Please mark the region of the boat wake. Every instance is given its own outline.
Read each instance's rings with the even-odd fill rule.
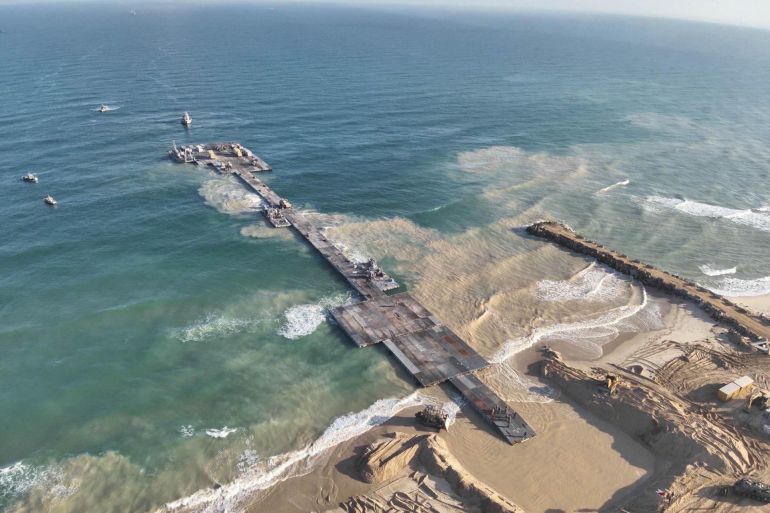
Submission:
[[[621,181],[609,186],[603,188],[597,191],[596,194],[600,194],[605,193],[617,188],[629,185],[630,183],[630,179],[626,179],[626,180]]]

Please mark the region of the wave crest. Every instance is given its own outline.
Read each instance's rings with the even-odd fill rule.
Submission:
[[[716,285],[706,287],[717,294],[729,297],[742,297],[761,296],[770,294],[770,276],[766,276],[758,279],[748,280],[730,277],[721,279]]]
[[[734,274],[737,272],[737,268],[735,267],[723,269],[720,269],[710,264],[699,265],[699,268],[703,274],[714,277],[724,275],[730,274]]]
[[[642,301],[637,305],[624,305],[610,310],[589,321],[570,323],[561,323],[533,330],[529,336],[508,341],[503,346],[490,360],[495,363],[503,363],[516,354],[535,345],[542,340],[555,339],[569,340],[574,346],[584,350],[591,358],[599,358],[602,353],[601,345],[613,339],[620,333],[619,325],[642,311],[649,304],[646,289],[642,287]]]
[[[629,285],[628,281],[621,278],[619,274],[601,266],[592,263],[569,280],[560,281],[542,280],[536,284],[535,296],[539,301],[556,302],[575,300],[610,301],[620,298],[627,292]]]
[[[329,309],[344,305],[351,300],[350,295],[341,295],[343,294],[325,298],[316,303],[291,306],[284,314],[285,322],[278,330],[278,334],[290,340],[294,340],[311,334],[326,320],[326,314]]]
[[[649,196],[644,201],[645,208],[654,212],[659,212],[671,209],[690,215],[698,217],[707,217],[729,221],[737,224],[754,228],[760,230],[770,232],[770,210],[766,207],[743,209],[736,209],[685,199],[671,198],[656,196]]]

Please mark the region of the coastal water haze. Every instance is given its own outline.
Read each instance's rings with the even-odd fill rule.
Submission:
[[[169,145],[238,139],[274,166],[265,180],[320,225],[354,259],[374,257],[412,293],[495,364],[491,379],[508,400],[524,402],[551,400],[508,363],[511,357],[536,343],[558,339],[584,358],[594,358],[617,336],[661,326],[663,304],[636,283],[526,236],[521,227],[544,217],[560,219],[587,236],[728,295],[770,294],[770,101],[770,35],[766,31],[677,21],[553,14],[436,13],[292,5],[144,6],[133,17],[120,5],[1,5],[0,131],[2,244],[0,248],[0,504],[6,512],[149,511],[219,483],[253,492],[286,476],[291,463],[311,462],[329,446],[383,420],[403,406],[426,401],[383,350],[357,350],[327,318],[326,309],[351,301],[351,290],[293,234],[266,228],[258,212],[262,202],[236,182],[165,158]],[[185,110],[195,119],[188,131],[178,121]],[[50,192],[60,204],[48,209],[40,199]],[[25,172],[37,172],[39,184],[22,183]]]

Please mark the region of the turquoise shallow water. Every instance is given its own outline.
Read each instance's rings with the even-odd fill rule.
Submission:
[[[504,218],[520,224],[551,215],[593,237],[724,292],[770,293],[770,186],[767,142],[770,138],[770,34],[761,31],[679,22],[619,18],[378,11],[317,7],[142,7],[134,17],[118,6],[0,6],[0,156],[0,218],[0,502],[6,509],[66,511],[143,511],[265,464],[269,457],[307,446],[338,416],[364,410],[381,398],[407,396],[412,388],[381,350],[357,351],[324,318],[323,309],[349,300],[346,286],[297,239],[272,235],[261,226],[254,201],[234,184],[165,160],[169,143],[239,140],[263,156],[276,170],[265,179],[297,205],[320,213],[321,222],[364,222],[395,217],[447,237],[481,230]],[[382,258],[409,287],[419,287],[423,271],[383,241]],[[29,170],[39,173],[39,185],[23,184],[18,178]],[[41,203],[44,193],[54,194],[61,204],[52,210]],[[186,109],[195,120],[187,132],[177,120]],[[509,235],[525,256],[534,243]],[[116,109],[103,115],[94,111],[101,102]],[[238,429],[223,439],[215,436],[225,427]]]

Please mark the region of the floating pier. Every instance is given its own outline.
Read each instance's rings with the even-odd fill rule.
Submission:
[[[338,324],[360,348],[381,342],[414,377],[419,384],[426,387],[444,382],[450,382],[505,440],[512,444],[524,441],[535,435],[531,427],[473,373],[489,366],[488,362],[448,327],[444,325],[426,308],[408,293],[387,295],[386,291],[398,288],[398,284],[373,261],[352,262],[302,214],[293,208],[291,204],[256,177],[255,173],[272,170],[269,165],[238,143],[215,144],[175,147],[169,151],[169,157],[176,162],[209,166],[221,174],[236,176],[267,203],[264,213],[267,221],[276,228],[292,228],[308,242],[359,293],[360,299],[352,304],[332,309],[331,314]]]
[[[270,166],[250,150],[235,142],[223,142],[200,145],[187,145],[179,147],[174,143],[172,148],[168,153],[170,158],[176,162],[210,166],[225,174],[228,170],[241,169],[246,169],[252,172],[261,172],[272,171]]]
[[[647,285],[657,288],[676,296],[685,298],[694,302],[715,320],[730,327],[741,335],[750,339],[749,344],[761,352],[767,352],[767,341],[770,336],[770,319],[761,314],[757,314],[691,281],[658,269],[586,239],[561,223],[549,221],[532,224],[526,229],[529,234],[544,238],[578,253],[586,255],[620,272],[628,275]]]

